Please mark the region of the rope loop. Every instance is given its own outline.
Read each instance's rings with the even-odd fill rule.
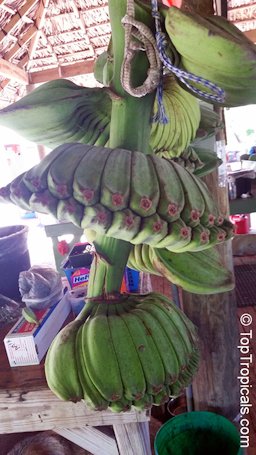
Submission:
[[[185,85],[189,88],[189,90],[206,99],[215,102],[223,102],[225,99],[225,91],[217,85],[206,79],[189,72],[182,70],[174,65],[173,65],[168,56],[166,52],[166,48],[168,43],[165,33],[161,29],[161,18],[160,14],[158,10],[158,0],[151,0],[152,10],[152,15],[155,19],[156,37],[156,43],[159,54],[160,59],[164,66],[171,72]],[[190,82],[194,82],[200,85],[209,89],[212,93],[207,92],[199,89],[193,86]]]

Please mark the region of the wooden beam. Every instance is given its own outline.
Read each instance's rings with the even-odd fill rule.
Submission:
[[[14,57],[23,45],[25,44],[34,36],[37,31],[37,29],[35,25],[33,25],[33,26],[29,28],[17,42],[12,48],[10,48],[12,49],[4,54],[4,58],[7,60],[9,60]]]
[[[59,67],[41,71],[32,72],[28,73],[29,77],[29,84],[36,84],[41,83],[60,78],[66,78],[93,73],[94,65],[95,60],[89,60],[87,61],[81,62],[70,65],[64,65]]]
[[[25,5],[20,8],[17,12],[11,19],[4,27],[0,32],[0,42],[5,38],[7,34],[12,32],[12,31],[20,20],[22,19],[22,17],[29,13],[32,8],[33,8],[37,1],[38,0],[29,0],[25,2]]]
[[[29,58],[30,59],[32,59],[37,47],[40,36],[40,31],[42,28],[45,21],[45,18],[49,4],[49,0],[41,0],[36,15],[35,22],[35,26],[36,26],[38,30],[31,40],[30,45],[28,50]]]
[[[22,69],[10,62],[4,59],[0,59],[0,75],[7,78],[23,83],[28,84],[28,76],[26,72]]]
[[[248,38],[254,43],[256,43],[256,31],[255,29],[253,30],[249,30],[244,32],[245,36],[247,36],[247,38]]]

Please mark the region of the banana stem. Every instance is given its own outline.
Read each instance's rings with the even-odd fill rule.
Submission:
[[[149,143],[151,118],[155,94],[154,92],[141,98],[135,98],[124,92],[120,80],[120,75],[124,52],[124,31],[121,22],[122,17],[126,14],[126,1],[122,0],[109,0],[109,8],[112,31],[114,66],[114,76],[111,88],[113,93],[109,147],[113,148],[120,147],[135,151],[136,150],[145,153],[149,153]],[[91,267],[87,297],[88,299],[101,296],[106,299],[110,299],[120,292],[124,272],[131,247],[131,243],[98,234],[94,242],[96,251],[95,258]],[[132,79],[135,84],[139,84],[147,77],[148,62],[144,55],[143,58],[135,59]]]

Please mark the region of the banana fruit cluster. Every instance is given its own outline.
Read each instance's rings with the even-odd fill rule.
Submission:
[[[215,84],[225,91],[225,97],[224,101],[210,101],[214,104],[217,104],[229,107],[252,104],[256,103],[255,76],[256,78],[256,46],[234,25],[223,17],[215,15],[203,17],[195,12],[184,11],[175,7],[170,7],[166,14],[165,24],[166,30],[172,43],[181,56],[180,61],[180,68],[197,76],[199,76]],[[204,91],[211,92],[210,88],[205,87],[198,83],[193,81],[189,81],[191,86]],[[179,81],[185,90],[191,90],[185,85]],[[201,97],[200,95],[190,91],[196,96]]]
[[[92,229],[98,233],[111,237],[128,241],[134,244],[148,244],[157,248],[166,248],[173,252],[199,251],[224,241],[233,235],[233,224],[220,215],[206,186],[201,180],[173,161],[124,149],[114,149],[75,143],[58,146],[37,165],[18,177],[10,184],[0,190],[0,196],[24,208],[54,215],[59,220],[68,220],[85,229]]]
[[[60,331],[52,343],[46,357],[45,369],[48,386],[60,399],[75,401],[84,400],[88,407],[94,410],[103,410],[108,408],[114,412],[126,411],[133,407],[139,410],[150,408],[153,404],[158,405],[168,401],[169,397],[178,395],[182,389],[191,383],[192,378],[198,367],[199,352],[197,330],[181,310],[163,295],[155,293],[141,295],[126,295],[113,300],[86,303],[84,312]],[[66,359],[69,359],[69,369],[66,368]]]
[[[109,139],[110,117],[112,102],[106,88],[93,88],[83,87],[65,79],[59,79],[48,82],[37,88],[30,93],[11,105],[1,110],[0,115],[0,121],[1,125],[13,128],[24,137],[30,141],[45,145],[51,149],[61,144],[75,141],[87,144],[105,145]]]
[[[232,274],[223,264],[217,251],[212,248],[205,251],[200,251],[195,253],[189,252],[185,252],[182,254],[170,252],[167,249],[155,248],[149,245],[144,244],[140,245],[135,245],[131,251],[129,256],[128,263],[129,267],[138,271],[160,276],[163,276],[172,283],[180,287],[187,292],[199,294],[213,294],[221,292],[226,292],[232,290],[234,286]]]
[[[173,75],[169,74],[164,77],[163,92],[163,100],[162,100],[168,122],[164,124],[158,122],[152,123],[150,142],[152,149],[156,155],[167,158],[172,158],[180,155],[189,145],[195,138],[199,127],[201,116],[201,112],[198,99],[180,86]],[[155,101],[153,115],[156,113],[158,108],[157,101]]]

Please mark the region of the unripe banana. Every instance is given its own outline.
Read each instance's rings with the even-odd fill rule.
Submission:
[[[76,357],[76,335],[83,321],[72,321],[61,330],[54,339],[46,355],[45,368],[46,379],[49,387],[60,399],[76,402],[83,398],[83,392],[78,373]],[[68,368],[65,366],[68,358]]]

